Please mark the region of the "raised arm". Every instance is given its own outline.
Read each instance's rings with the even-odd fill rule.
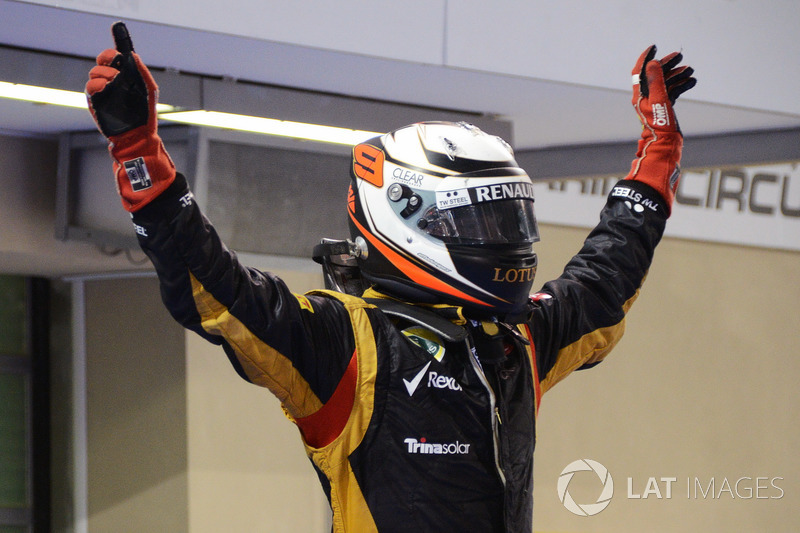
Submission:
[[[574,370],[599,363],[618,342],[624,332],[625,316],[637,296],[652,261],[655,248],[662,236],[671,208],[679,177],[683,138],[673,108],[677,98],[696,84],[692,68],[680,65],[682,54],[672,53],[659,60],[655,59],[656,47],[651,45],[642,53],[633,69],[633,106],[643,126],[636,157],[626,178],[615,185],[601,214],[599,223],[586,239],[582,248],[567,265],[559,278],[544,285],[542,291],[533,297],[536,303],[532,325],[543,392]]]
[[[159,136],[156,111],[158,88],[149,70],[136,53],[125,25],[117,22],[112,29],[116,48],[101,52],[86,87],[89,108],[101,132],[107,137],[117,186],[124,208],[130,212],[140,245],[152,261],[160,280],[164,303],[177,321],[214,343],[221,344],[237,372],[246,380],[270,388],[294,418],[302,418],[314,413],[329,399],[345,372],[354,352],[354,341],[347,311],[339,301],[329,297],[296,295],[276,276],[243,266],[221,241],[196,204],[183,176],[177,172]]]

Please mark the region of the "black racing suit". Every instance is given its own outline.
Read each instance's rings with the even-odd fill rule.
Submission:
[[[598,363],[621,338],[626,312],[637,295],[665,226],[664,202],[654,190],[638,182],[622,181],[613,189],[599,223],[561,275],[531,298],[528,321],[512,325],[467,320],[459,307],[398,305],[409,313],[397,313],[379,304],[386,298],[372,290],[364,299],[328,291],[294,294],[276,276],[245,267],[226,249],[195,203],[180,174],[168,190],[133,216],[141,244],[157,269],[166,306],[181,324],[222,347],[241,378],[272,390],[296,425],[332,507],[334,532],[398,531],[523,532],[532,530],[533,453],[535,445],[535,419],[541,395],[572,371]]]

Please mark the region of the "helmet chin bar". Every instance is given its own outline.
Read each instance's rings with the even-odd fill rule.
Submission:
[[[376,277],[365,272],[361,275],[368,281],[370,285],[377,287],[380,291],[388,295],[409,303],[430,304],[432,305],[442,303],[440,296],[423,286],[415,283],[397,278],[381,277]]]
[[[433,292],[426,288],[401,279],[392,279],[385,277],[373,277],[359,269],[357,258],[367,258],[366,245],[362,237],[357,237],[355,241],[324,238],[314,247],[312,259],[322,265],[325,287],[324,288],[360,297],[368,287],[375,286],[384,293],[406,302],[429,304],[443,303],[447,298]],[[458,301],[458,306],[463,308],[464,316],[476,319],[495,319],[502,322],[517,323],[526,320],[529,310],[526,305],[514,312],[498,313],[498,309],[481,309]],[[406,314],[413,313],[411,309],[406,309]]]
[[[387,294],[409,302],[434,304],[439,302],[439,298],[424,288],[402,280],[397,280],[380,277],[374,278],[363,272],[358,265],[358,258],[366,259],[369,255],[366,243],[362,237],[358,236],[354,241],[349,239],[343,240],[324,238],[313,248],[312,259],[322,265],[325,288],[360,297],[368,287],[375,286]]]

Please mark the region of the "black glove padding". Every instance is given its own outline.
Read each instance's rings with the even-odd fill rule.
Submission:
[[[663,76],[668,98],[673,106],[679,96],[696,85],[697,80],[693,77],[694,69],[688,66],[678,66],[683,59],[682,53],[678,52],[673,52],[660,60]],[[649,88],[647,76],[645,71],[648,63],[655,58],[656,50],[655,45],[652,45],[640,59],[639,86],[642,95],[646,98],[649,96]]]
[[[111,27],[116,48],[105,49],[97,58],[97,65],[91,69],[85,91],[87,96],[89,109],[100,131],[108,138],[118,188],[124,208],[134,213],[154,199],[173,182],[176,174],[174,165],[158,135],[158,121],[156,110],[158,99],[158,87],[149,70],[135,51],[125,24],[118,22]]]
[[[120,72],[100,90],[89,95],[96,121],[102,133],[107,137],[116,136],[146,124],[149,116],[148,90],[134,57],[131,38],[124,23],[116,22],[112,28],[117,54],[108,66]]]

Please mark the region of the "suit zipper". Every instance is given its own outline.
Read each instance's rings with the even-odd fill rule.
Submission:
[[[500,463],[500,449],[499,426],[502,422],[500,418],[499,410],[496,404],[496,397],[494,392],[486,377],[481,364],[475,351],[468,337],[466,341],[470,357],[471,363],[479,379],[486,389],[489,396],[491,417],[491,424],[493,436],[494,459],[497,472],[504,487],[506,486],[506,479]]]

